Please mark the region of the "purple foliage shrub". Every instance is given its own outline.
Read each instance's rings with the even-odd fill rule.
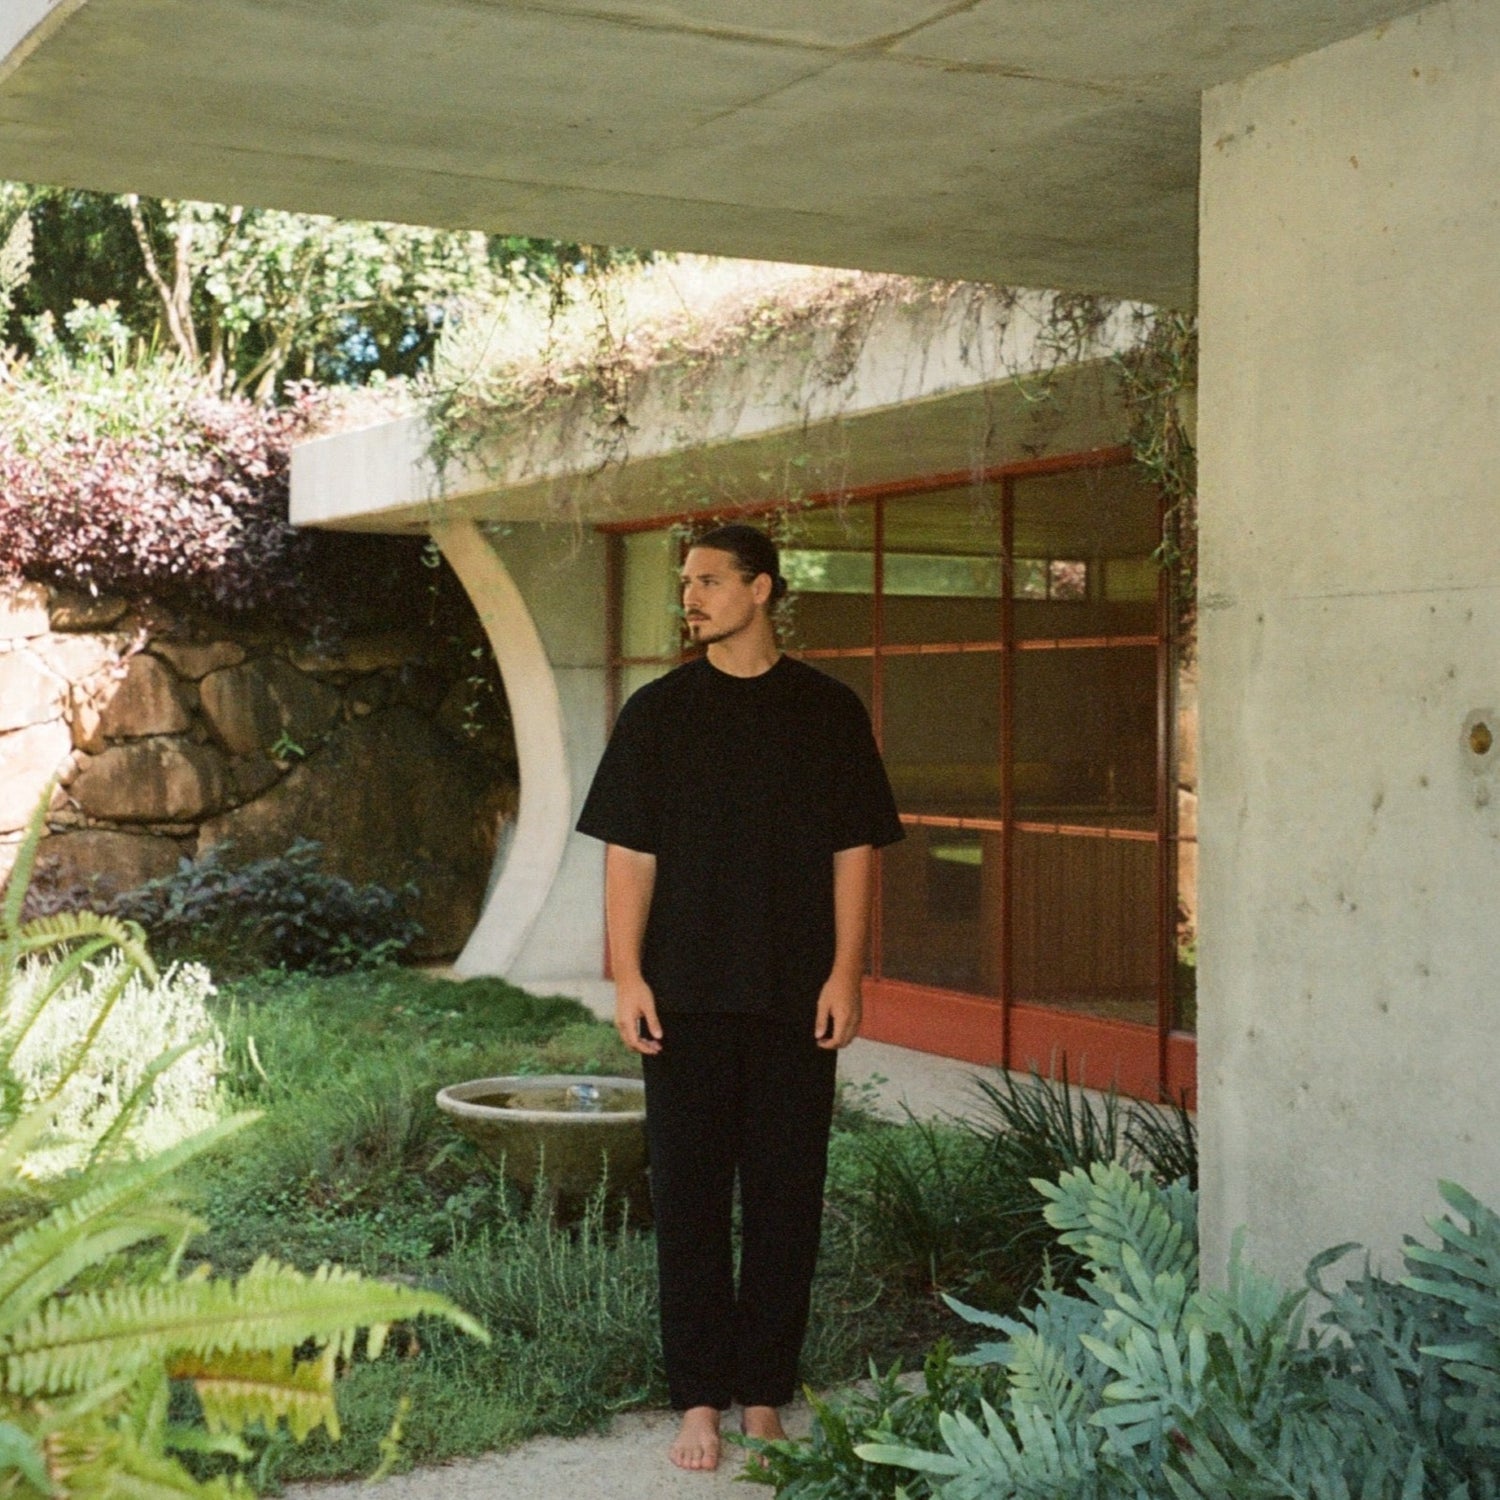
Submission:
[[[293,442],[317,429],[325,397],[312,387],[294,388],[286,405],[275,407],[210,394],[192,376],[169,368],[48,380],[0,368],[0,580],[29,580],[96,594],[113,594],[221,617],[273,615],[281,622],[316,629],[378,625],[397,601],[427,591],[419,544],[410,539],[300,532],[288,522],[290,452]]]

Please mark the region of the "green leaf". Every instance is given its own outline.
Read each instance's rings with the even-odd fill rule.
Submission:
[[[19,1474],[38,1491],[50,1494],[52,1487],[41,1450],[33,1436],[9,1421],[0,1419],[0,1475],[11,1473]]]

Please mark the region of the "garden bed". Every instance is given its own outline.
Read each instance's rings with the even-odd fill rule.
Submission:
[[[213,1003],[224,1037],[226,1104],[264,1110],[264,1121],[196,1169],[195,1196],[209,1228],[192,1252],[221,1272],[239,1273],[265,1254],[309,1270],[326,1261],[439,1289],[481,1319],[494,1337],[489,1348],[435,1327],[395,1344],[402,1357],[352,1365],[341,1385],[342,1441],[273,1439],[261,1455],[258,1481],[368,1473],[380,1462],[380,1444],[404,1400],[402,1463],[424,1463],[503,1447],[537,1433],[580,1433],[625,1408],[666,1403],[656,1331],[654,1243],[597,1201],[575,1222],[559,1226],[507,1188],[434,1105],[436,1090],[461,1079],[510,1073],[638,1074],[638,1061],[606,1026],[573,1000],[534,997],[497,980],[450,981],[393,967],[329,977],[270,974],[224,983]],[[934,1294],[934,1276],[965,1281],[947,1249],[932,1261],[933,1230],[898,1244],[871,1224],[888,1206],[874,1188],[880,1161],[910,1142],[917,1178],[930,1180],[930,1149],[956,1171],[973,1169],[976,1154],[958,1127],[921,1134],[874,1120],[858,1090],[846,1091],[834,1134],[827,1220],[803,1375],[819,1387],[863,1375],[870,1359],[912,1363],[953,1320]]]

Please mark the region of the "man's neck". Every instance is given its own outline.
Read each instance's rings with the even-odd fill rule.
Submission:
[[[768,621],[761,620],[757,625],[727,639],[711,644],[707,649],[707,658],[714,668],[730,676],[746,678],[762,675],[776,665],[782,654],[777,646],[774,633]]]

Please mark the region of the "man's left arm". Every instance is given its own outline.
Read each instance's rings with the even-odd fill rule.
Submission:
[[[831,974],[821,989],[814,1032],[819,1046],[828,1049],[841,1049],[856,1037],[861,1017],[861,982],[867,950],[875,852],[870,844],[837,850],[833,857],[835,957]]]

